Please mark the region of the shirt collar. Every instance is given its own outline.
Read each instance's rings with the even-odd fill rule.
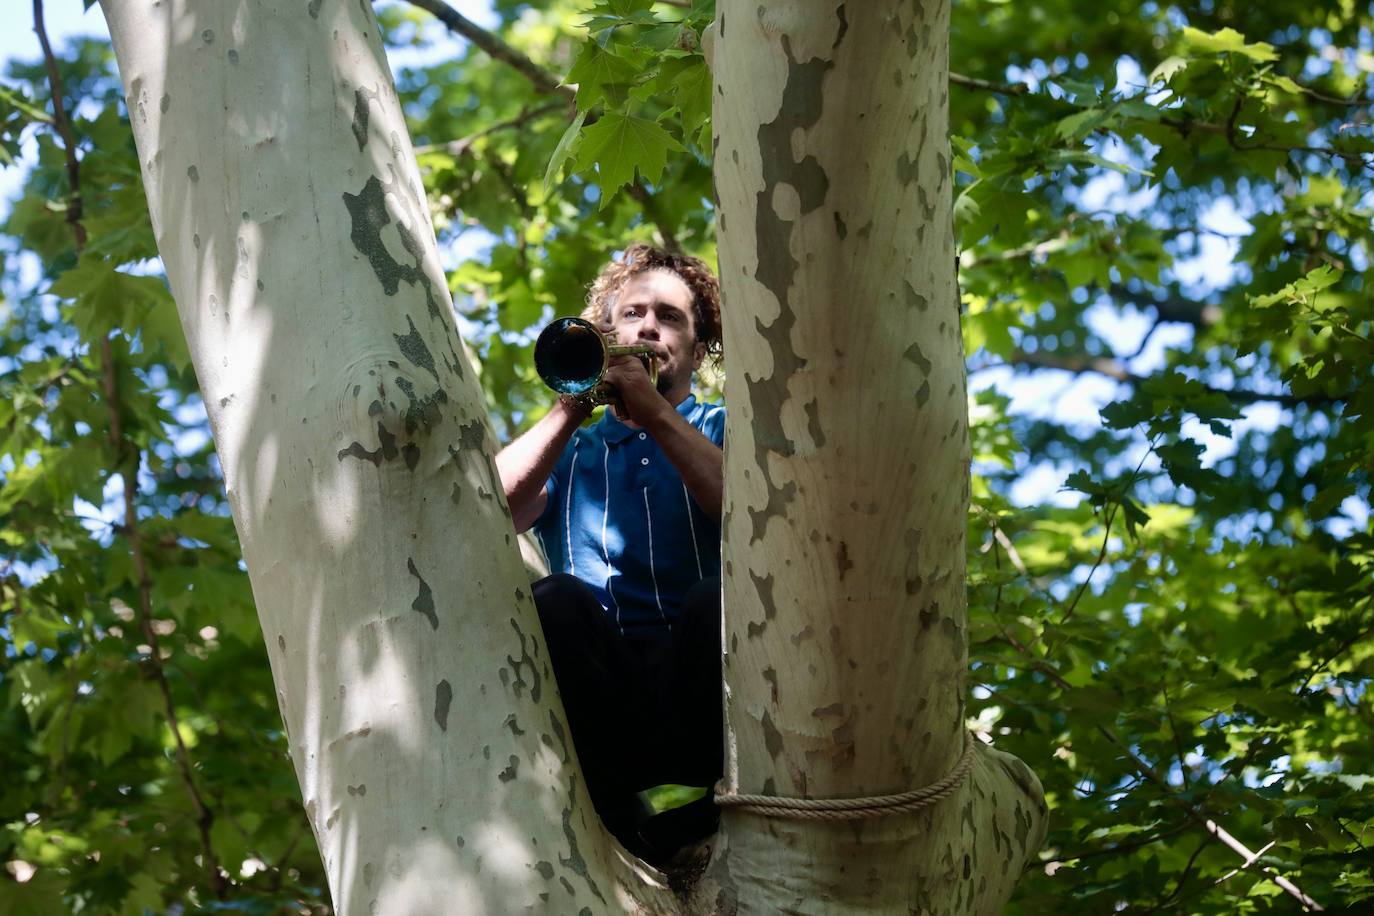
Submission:
[[[627,425],[614,416],[612,409],[608,405],[603,412],[603,416],[597,427],[603,439],[612,444],[619,444],[631,436],[636,430]],[[685,418],[689,418],[697,403],[694,395],[690,394],[676,407],[677,412]]]

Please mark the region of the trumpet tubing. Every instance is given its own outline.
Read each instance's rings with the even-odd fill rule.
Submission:
[[[580,318],[567,317],[554,320],[543,329],[536,341],[534,355],[536,371],[547,386],[560,394],[589,398],[594,404],[607,404],[617,400],[617,393],[602,380],[613,356],[630,355],[644,358],[653,384],[657,385],[657,365],[652,348],[644,345],[621,345],[613,342],[609,334],[603,334],[592,323]]]

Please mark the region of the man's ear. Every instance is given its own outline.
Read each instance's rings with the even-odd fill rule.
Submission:
[[[697,341],[694,345],[694,357],[693,366],[694,370],[699,369],[707,354],[707,345],[701,341]]]

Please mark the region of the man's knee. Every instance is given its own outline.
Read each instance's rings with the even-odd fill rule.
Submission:
[[[721,605],[721,579],[711,578],[700,581],[689,589],[685,594],[681,610],[678,628],[683,634],[694,641],[718,642],[720,637]]]
[[[532,594],[546,638],[552,633],[555,639],[560,635],[575,633],[585,637],[597,632],[606,626],[605,613],[595,595],[583,581],[568,573],[556,573],[532,583]]]
[[[531,587],[534,599],[537,604],[549,599],[571,598],[579,595],[580,591],[587,587],[576,577],[566,573],[555,573],[533,582]]]

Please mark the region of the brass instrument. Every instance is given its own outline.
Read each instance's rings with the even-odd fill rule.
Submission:
[[[640,357],[646,364],[652,384],[657,385],[657,367],[653,348],[643,345],[622,345],[615,343],[614,332],[602,333],[591,322],[575,317],[565,317],[553,321],[543,329],[536,340],[534,358],[536,371],[547,386],[558,393],[581,398],[593,404],[618,403],[618,394],[602,380],[612,357],[624,355]]]

